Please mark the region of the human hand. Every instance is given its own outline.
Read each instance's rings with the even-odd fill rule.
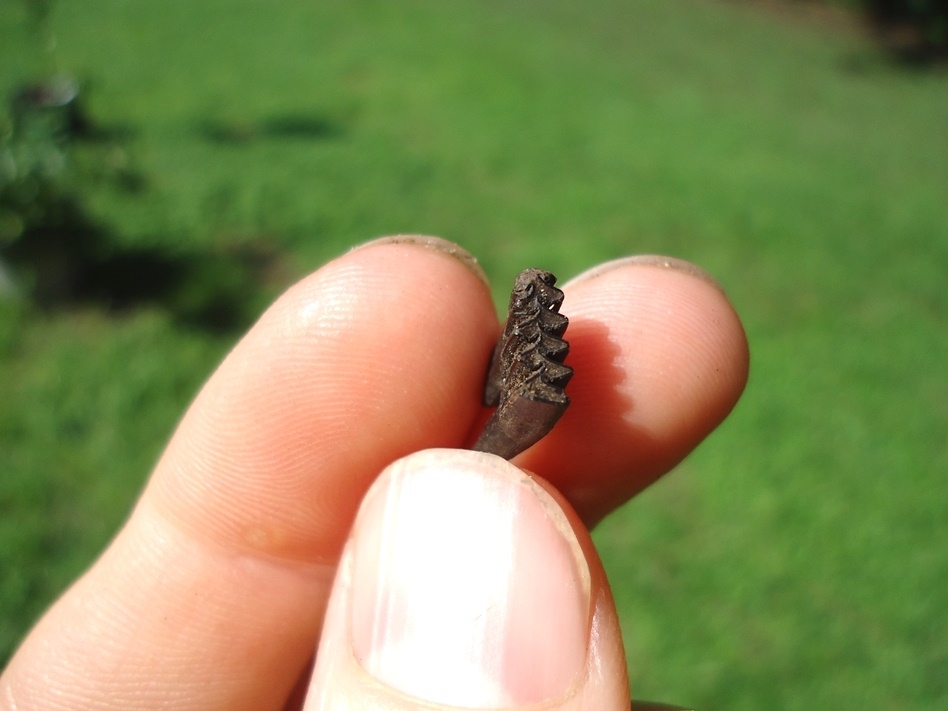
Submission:
[[[479,402],[488,358],[500,331],[489,292],[472,260],[452,245],[423,237],[373,242],[330,263],[283,295],[226,358],[187,411],[126,525],[96,563],[40,620],[0,678],[0,708],[10,711],[108,709],[300,709],[343,708],[391,709],[460,707],[519,708],[547,699],[546,709],[628,709],[628,683],[616,613],[604,573],[586,529],[673,467],[728,414],[743,389],[749,363],[741,324],[721,291],[691,266],[649,258],[611,263],[564,286],[574,377],[568,388],[572,406],[550,435],[510,463],[489,455],[451,449],[470,445],[485,417]],[[316,670],[307,674],[317,643]]]

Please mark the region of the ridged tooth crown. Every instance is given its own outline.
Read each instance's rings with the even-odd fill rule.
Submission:
[[[554,286],[556,279],[551,273],[536,269],[526,269],[518,276],[511,296],[507,326],[499,350],[502,379],[499,385],[500,397],[517,395],[544,402],[569,404],[564,389],[573,373],[572,369],[563,363],[570,347],[562,337],[568,325],[568,319],[557,311],[565,298],[563,292]]]
[[[487,452],[509,459],[533,445],[546,435],[565,412],[570,402],[564,390],[573,373],[572,369],[563,363],[570,347],[562,337],[568,325],[568,319],[558,312],[565,295],[555,287],[555,277],[548,272],[528,268],[517,277],[511,296],[506,327],[495,348],[484,390],[484,405],[497,407],[473,447],[477,451]]]

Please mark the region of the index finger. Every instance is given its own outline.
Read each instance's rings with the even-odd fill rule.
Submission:
[[[194,401],[155,471],[143,501],[190,532],[237,549],[307,561],[335,561],[360,500],[374,477],[391,461],[421,448],[460,445],[478,410],[484,365],[498,327],[486,282],[478,280],[476,262],[448,242],[426,238],[406,238],[367,244],[332,262],[284,295],[230,354]],[[462,259],[444,258],[452,251]]]
[[[461,445],[477,414],[485,363],[499,328],[489,292],[472,259],[444,241],[414,238],[369,245],[332,262],[282,296],[227,357],[196,398],[177,429],[129,521],[100,559],[38,623],[0,678],[0,707],[58,709],[137,708],[257,710],[282,708],[315,648],[338,556],[360,500],[373,478],[390,462],[417,449]]]

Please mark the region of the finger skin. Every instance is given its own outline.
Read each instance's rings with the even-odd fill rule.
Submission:
[[[282,298],[222,365],[194,403],[166,451],[144,497],[181,528],[240,549],[282,558],[335,563],[358,503],[373,478],[394,458],[430,446],[458,446],[476,414],[484,368],[497,327],[487,288],[455,259],[413,245],[383,245],[357,250],[328,265]]]
[[[0,709],[195,708],[279,708],[313,652],[336,563],[359,501],[377,473],[400,456],[432,446],[462,447],[481,412],[478,404],[488,359],[499,329],[486,287],[462,264],[430,249],[399,243],[367,247],[334,261],[289,291],[263,317],[214,374],[186,414],[127,525],[97,563],[37,625],[0,679]],[[725,298],[692,276],[632,265],[566,286],[575,377],[569,388],[573,406],[551,435],[517,460],[550,480],[590,524],[680,460],[732,407],[746,377],[746,340]]]
[[[567,390],[572,405],[548,436],[514,460],[519,466],[540,473],[565,495],[589,527],[653,482],[689,454],[731,412],[746,384],[749,364],[748,343],[739,319],[722,290],[707,278],[696,277],[695,268],[669,260],[673,267],[635,260],[621,260],[564,285],[566,296],[562,310],[571,320],[566,334],[571,350],[566,361],[575,371]]]
[[[327,265],[283,296],[235,348],[198,395],[169,444],[128,524],[100,560],[38,624],[0,679],[0,709],[29,709],[280,709],[314,649],[338,555],[363,492],[385,464],[409,452],[431,446],[459,446],[477,413],[484,370],[498,326],[488,290],[469,268],[438,251],[407,243],[359,249]]]
[[[589,572],[590,600],[587,638],[577,640],[579,657],[585,660],[576,680],[568,684],[565,692],[540,704],[531,703],[522,708],[543,708],[549,711],[584,710],[608,711],[629,709],[629,690],[626,663],[615,605],[601,562],[586,528],[564,497],[549,484],[538,477],[532,477],[532,485],[543,489],[553,500],[542,500],[551,518],[562,520],[571,528]],[[359,546],[351,539],[345,550],[331,599],[312,684],[305,710],[358,708],[376,711],[405,711],[422,708],[433,710],[455,708],[417,698],[394,689],[370,675],[360,662],[351,642],[357,638],[351,606],[354,596],[353,549]],[[453,467],[463,466],[466,473],[476,471],[487,480],[500,476],[522,477],[522,473],[493,455],[449,450],[432,450],[417,453],[391,465],[382,478],[396,471],[403,476],[412,468],[438,467],[446,478],[450,482]],[[366,516],[380,515],[381,508],[369,505],[362,508],[356,530],[373,528]],[[532,674],[529,660],[519,660],[524,679],[519,683],[525,683]],[[491,539],[497,533],[492,531],[483,535]],[[539,560],[536,565],[543,568],[544,560]],[[410,591],[406,594],[419,594],[423,591]],[[386,483],[381,478],[376,487]]]

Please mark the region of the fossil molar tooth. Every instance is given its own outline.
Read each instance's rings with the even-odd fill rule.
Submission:
[[[563,363],[570,346],[562,337],[568,325],[568,317],[558,312],[565,294],[554,286],[557,278],[549,272],[536,269],[526,269],[518,276],[511,294],[505,329],[495,348],[484,391],[484,404],[497,407],[473,449],[477,451],[490,452],[509,459],[531,446],[548,433],[570,404],[564,388],[572,377],[573,369]]]

